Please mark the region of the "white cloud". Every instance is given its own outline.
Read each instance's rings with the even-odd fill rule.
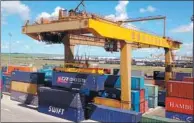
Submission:
[[[115,7],[116,13],[116,20],[118,21],[119,20],[123,20],[128,18],[127,11],[127,6],[129,2],[130,1],[119,1],[119,4]]]
[[[118,5],[115,7],[116,14],[115,12],[115,14],[111,14],[104,17],[107,19],[109,19],[115,21],[124,20],[128,19],[127,8],[127,4],[128,6],[129,1],[119,1]],[[120,26],[122,26],[127,28],[134,29],[138,30],[138,28],[134,25],[130,23],[125,23]]]
[[[30,19],[30,10],[28,6],[24,4],[20,1],[2,1],[1,4],[1,10],[3,21],[2,21],[3,23],[1,24],[5,24],[6,23],[5,18],[5,16],[14,15],[18,15],[20,16],[22,20],[26,20]]]
[[[177,28],[171,30],[172,33],[179,33],[192,32],[193,30],[193,23],[191,22],[190,24],[184,25],[180,25],[179,27],[175,27]]]
[[[155,12],[156,10],[157,9],[150,5],[148,6],[146,7],[148,8],[140,8],[139,12],[140,10],[140,13],[151,12]]]
[[[129,2],[130,1],[119,1],[118,5],[115,7],[116,14],[115,12],[115,14],[111,14],[104,17],[107,19],[110,19],[114,21],[116,21],[128,19],[128,16],[126,10],[127,6]]]
[[[57,6],[54,11],[55,12],[53,12],[50,14],[46,12],[43,12],[36,17],[37,22],[40,18],[54,19],[58,17],[59,11],[61,9],[65,9],[59,6]]]
[[[183,43],[180,49],[175,51],[176,56],[177,55],[181,55],[192,56],[193,45],[192,41],[191,43]]]

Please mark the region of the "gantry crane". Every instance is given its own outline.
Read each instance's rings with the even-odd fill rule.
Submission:
[[[105,19],[94,14],[90,14],[85,12],[76,12],[72,10],[68,12],[61,10],[59,12],[59,17],[57,20],[43,21],[40,23],[36,23],[32,24],[26,23],[22,28],[22,33],[27,35],[31,37],[36,40],[47,42],[56,43],[63,43],[65,48],[65,59],[67,63],[73,61],[73,54],[74,46],[79,44],[84,45],[104,46],[104,42],[114,42],[114,45],[117,45],[120,50],[121,60],[120,64],[121,76],[121,99],[120,103],[121,107],[119,108],[127,109],[131,109],[131,51],[133,47],[141,47],[145,48],[156,47],[166,48],[165,53],[166,63],[169,63],[166,67],[166,72],[170,74],[166,78],[169,79],[171,70],[171,50],[175,50],[180,48],[181,43],[177,41],[173,41],[172,39],[158,36],[144,32],[130,29],[119,26],[118,22],[114,22]],[[81,34],[87,34],[91,33],[95,36],[85,36]]]

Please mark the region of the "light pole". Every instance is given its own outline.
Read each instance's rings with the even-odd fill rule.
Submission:
[[[9,66],[11,63],[11,40],[12,34],[11,33],[7,34],[10,36],[9,45]]]
[[[193,41],[193,62],[192,67],[193,65],[192,73],[193,78],[194,76],[194,39]],[[194,19],[194,14],[191,18],[192,23]]]

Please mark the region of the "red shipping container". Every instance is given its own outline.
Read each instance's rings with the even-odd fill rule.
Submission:
[[[166,110],[169,111],[180,113],[189,114],[194,115],[193,104],[194,106],[194,100],[190,99],[177,98],[173,97],[166,97],[166,103],[165,107],[166,105]]]
[[[188,82],[194,82],[194,77],[185,77],[183,80],[183,81]]]
[[[145,111],[146,113],[149,109],[148,105],[148,101],[146,99],[145,104]]]
[[[168,81],[167,84],[167,95],[171,97],[177,97],[190,99],[194,99],[193,91],[194,85],[193,85],[194,83],[186,82],[172,81]]]
[[[145,89],[141,89],[140,92],[140,103],[145,101]]]
[[[140,111],[141,113],[145,113],[145,102],[146,101],[140,103]]]

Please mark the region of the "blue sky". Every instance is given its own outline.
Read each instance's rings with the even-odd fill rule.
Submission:
[[[142,17],[159,15],[163,15],[167,17],[167,35],[184,43],[180,51],[176,52],[179,55],[191,55],[192,51],[193,31],[193,24],[190,19],[193,13],[193,1],[178,1],[169,1],[165,2],[159,1],[160,2],[152,1],[116,1],[86,1],[86,10],[90,12],[99,14],[108,17],[112,19],[122,19]],[[12,43],[11,48],[11,52],[32,53],[64,54],[63,53],[64,50],[62,45],[45,45],[44,43],[40,43],[21,33],[21,27],[24,23],[27,18],[31,21],[35,20],[40,17],[47,17],[56,16],[59,8],[63,8],[68,9],[75,8],[79,1],[67,2],[69,1],[55,1],[57,2],[49,1],[51,2],[45,1],[38,2],[36,1],[14,1],[10,2],[4,1],[0,4],[2,4],[1,9],[2,11],[1,18],[1,40],[2,42],[1,47],[2,52],[9,52],[9,44],[10,38],[8,33],[12,33],[11,41]],[[155,33],[159,35],[162,35],[163,28],[162,21],[158,20],[160,21],[155,21],[132,23],[128,25],[139,29],[144,30]],[[110,56],[119,56],[119,53],[106,53],[103,48],[94,47],[90,46],[76,46],[75,53],[79,52],[78,55],[82,55],[86,53],[87,55]],[[151,53],[159,54],[164,52],[163,49],[143,49],[141,50],[133,51],[133,56],[138,57],[143,57],[150,56]]]

